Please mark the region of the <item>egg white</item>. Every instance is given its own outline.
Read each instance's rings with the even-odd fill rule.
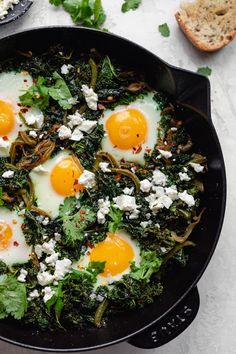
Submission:
[[[46,212],[52,218],[56,218],[59,214],[59,207],[64,201],[65,197],[57,193],[53,188],[51,184],[50,176],[54,167],[62,160],[66,157],[71,156],[70,152],[64,151],[59,152],[55,157],[51,158],[40,166],[46,171],[37,171],[37,168],[32,170],[29,175],[32,181],[34,188],[34,192],[37,199],[37,203],[38,207]],[[79,197],[79,192],[75,195]]]
[[[29,261],[32,250],[32,247],[26,244],[25,238],[23,233],[21,227],[24,221],[22,217],[18,215],[16,211],[11,211],[1,206],[0,211],[0,221],[4,221],[11,227],[13,235],[7,248],[2,250],[0,248],[0,260],[4,262],[10,266],[17,263],[22,264],[26,263]],[[13,222],[14,219],[14,224]]]
[[[139,266],[141,259],[140,253],[140,249],[137,241],[132,239],[130,235],[121,229],[120,231],[117,231],[114,233],[124,240],[131,246],[134,253],[134,257],[132,261],[136,263],[134,265]],[[128,267],[122,272],[116,275],[112,276],[104,277],[100,275],[97,276],[97,280],[95,284],[94,285],[94,289],[95,289],[99,286],[110,285],[116,281],[120,280],[123,276],[123,275],[131,273],[130,272],[130,267]],[[87,267],[90,261],[90,255],[89,255],[91,250],[92,249],[88,248],[85,254],[77,262],[73,263],[72,267],[78,270],[82,270]]]
[[[134,162],[143,165],[145,162],[144,157],[145,153],[145,149],[149,149],[152,151],[156,143],[157,139],[157,126],[161,116],[160,114],[161,112],[158,108],[158,104],[153,100],[154,93],[149,93],[143,97],[138,99],[126,106],[118,106],[113,110],[105,110],[102,117],[99,119],[100,124],[103,124],[105,133],[101,146],[102,150],[107,152],[114,156],[118,161],[122,159],[130,162]],[[110,141],[108,133],[106,130],[106,123],[112,113],[131,108],[139,110],[146,118],[148,130],[146,140],[142,146],[142,150],[138,153],[134,153],[131,149],[127,150],[123,150],[113,146],[112,142]]]
[[[19,131],[24,131],[29,129],[20,118],[19,114],[21,109],[19,96],[23,95],[28,88],[33,85],[33,79],[27,72],[23,71],[18,73],[14,72],[0,73],[0,100],[11,104],[15,118],[15,122],[13,130],[7,135],[8,140],[10,146],[16,139],[18,135]],[[40,120],[42,120],[42,112],[37,108],[30,107],[32,108],[27,108],[27,112],[21,114],[25,117],[30,116],[39,117]],[[0,148],[0,157],[4,157],[9,156],[10,147],[9,145],[9,149],[4,149]]]

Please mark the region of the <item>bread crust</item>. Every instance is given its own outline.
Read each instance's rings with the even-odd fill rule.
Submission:
[[[177,22],[181,29],[194,46],[201,51],[208,52],[214,52],[219,50],[224,47],[232,41],[236,35],[236,29],[228,33],[221,42],[215,43],[214,45],[210,45],[206,43],[205,44],[202,40],[195,36],[193,31],[187,26],[185,22],[182,18],[181,13],[178,11],[175,15]]]

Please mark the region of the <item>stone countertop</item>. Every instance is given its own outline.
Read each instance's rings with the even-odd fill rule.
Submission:
[[[219,353],[236,354],[236,278],[235,274],[236,264],[236,255],[235,227],[233,221],[235,217],[236,205],[236,189],[235,185],[236,159],[236,40],[224,49],[214,54],[206,54],[198,52],[185,38],[179,29],[173,15],[178,8],[180,0],[143,0],[140,9],[123,14],[120,10],[122,0],[103,0],[104,7],[107,14],[107,19],[105,25],[110,31],[136,42],[145,47],[166,61],[176,66],[195,71],[202,66],[208,66],[213,70],[210,77],[212,92],[212,118],[220,140],[224,155],[226,165],[228,182],[228,193],[227,206],[224,224],[220,240],[211,262],[198,285],[201,302],[199,313],[192,325],[176,339],[161,348],[153,350],[143,350],[135,348],[125,343],[96,351],[97,354],[117,354],[121,352],[128,354],[149,354],[153,353],[164,354],[212,354]],[[0,38],[20,30],[47,25],[68,25],[72,24],[70,17],[65,12],[50,5],[48,0],[34,0],[33,5],[25,15],[13,23],[0,27]],[[35,352],[0,342],[0,352],[10,354],[30,354]],[[158,25],[165,22],[169,24],[171,34],[169,38],[162,37],[158,31]]]

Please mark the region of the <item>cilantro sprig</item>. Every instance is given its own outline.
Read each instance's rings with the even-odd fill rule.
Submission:
[[[213,70],[208,67],[200,67],[199,69],[198,67],[197,73],[202,75],[205,76],[210,76],[212,72],[212,71]]]
[[[77,24],[83,25],[83,26],[95,28],[100,29],[106,18],[105,13],[103,9],[102,2],[101,0],[48,0],[52,5],[59,6],[63,6],[64,10],[69,13],[73,21]]]
[[[169,37],[170,35],[170,31],[169,27],[167,23],[162,23],[164,24],[159,25],[158,30],[159,28],[159,31],[163,37]]]
[[[136,10],[140,5],[142,1],[143,0],[124,0],[124,3],[122,5],[122,9],[121,7],[122,12],[126,12],[130,10]]]

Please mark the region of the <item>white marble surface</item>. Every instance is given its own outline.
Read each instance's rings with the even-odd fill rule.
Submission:
[[[212,117],[222,146],[226,164],[228,181],[228,196],[225,220],[220,240],[218,246],[211,262],[199,284],[201,306],[197,317],[193,324],[181,335],[175,340],[161,348],[154,350],[140,350],[125,343],[97,351],[96,354],[117,354],[121,352],[128,354],[149,354],[153,353],[166,354],[236,354],[236,247],[235,233],[236,189],[235,185],[236,161],[236,40],[223,50],[215,54],[202,54],[196,51],[184,37],[178,28],[173,16],[179,5],[179,0],[143,0],[143,4],[138,10],[123,14],[120,10],[122,0],[103,0],[104,6],[108,16],[105,25],[110,31],[130,39],[142,45],[168,62],[175,65],[195,71],[200,66],[208,66],[212,68],[212,74],[210,78],[212,89]],[[14,23],[9,24],[0,28],[0,38],[17,31],[38,26],[72,24],[69,16],[61,10],[51,6],[48,0],[34,0],[33,6],[23,17]],[[30,350],[19,348],[0,342],[0,353],[13,354],[31,354]],[[158,31],[158,25],[166,22],[170,25],[171,34],[170,38],[162,38]]]

